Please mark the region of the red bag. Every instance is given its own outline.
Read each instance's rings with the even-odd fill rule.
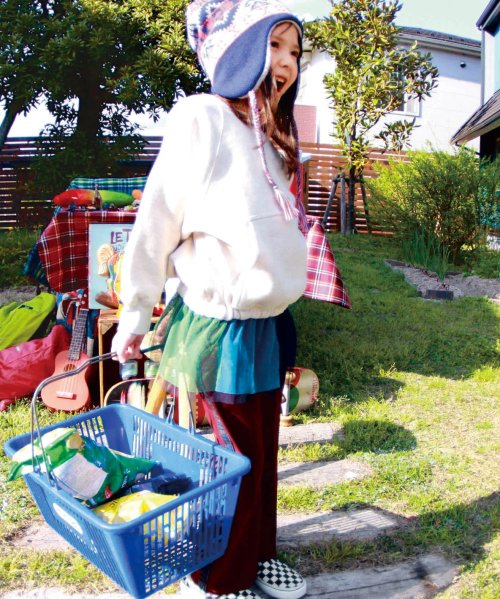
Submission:
[[[337,304],[350,310],[351,304],[344,286],[342,278],[329,243],[324,231],[322,224],[317,219],[311,219],[312,223],[307,234],[307,277],[306,288],[303,295],[308,298],[325,301]]]
[[[70,334],[63,325],[55,325],[47,337],[27,341],[0,351],[0,371],[2,375],[0,382],[0,411],[5,411],[10,404],[14,403],[16,399],[32,394],[40,382],[53,374],[55,366],[55,358],[58,353],[69,348],[70,340]]]

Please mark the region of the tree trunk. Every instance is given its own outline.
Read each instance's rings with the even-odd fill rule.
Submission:
[[[77,120],[76,133],[82,133],[89,140],[95,140],[99,134],[101,113],[102,113],[103,107],[99,99],[100,91],[91,89],[90,86],[86,88],[85,92],[79,95],[78,115]]]
[[[355,169],[351,167],[349,171],[349,200],[348,223],[348,228],[347,233],[355,233],[355,194],[356,176]]]
[[[6,140],[12,126],[17,116],[22,111],[15,107],[14,103],[7,106],[5,114],[3,119],[0,125],[0,150],[4,145]]]

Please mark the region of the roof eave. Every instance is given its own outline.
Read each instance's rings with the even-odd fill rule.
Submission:
[[[418,45],[427,48],[443,50],[451,50],[458,51],[464,54],[476,57],[481,57],[481,50],[480,45],[477,47],[472,47],[469,44],[456,41],[450,41],[434,39],[421,36],[417,36],[405,33],[400,33],[399,38],[401,42],[412,43],[416,41]]]
[[[451,138],[450,143],[459,145],[476,138],[486,134],[500,127],[500,115],[499,115],[488,123],[484,124],[476,129],[472,128],[466,133],[460,136],[460,131]]]
[[[491,0],[481,15],[476,23],[476,27],[481,30],[485,29],[489,26],[493,24],[496,20],[500,18],[500,2],[497,0]]]

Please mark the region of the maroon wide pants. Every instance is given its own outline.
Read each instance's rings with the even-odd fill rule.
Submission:
[[[243,477],[227,549],[224,555],[209,566],[204,572],[200,571],[193,574],[193,579],[209,592],[217,594],[233,593],[249,587],[255,582],[258,562],[276,557],[277,499],[277,462],[281,390],[276,390],[253,395],[243,404],[228,404],[217,402],[217,393],[211,394],[210,401],[202,396],[203,403],[207,418],[214,432],[218,442],[224,445],[224,434],[219,429],[218,420],[222,421],[236,451],[248,457],[251,462],[251,471]]]

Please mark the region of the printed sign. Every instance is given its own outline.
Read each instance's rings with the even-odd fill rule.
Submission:
[[[118,299],[117,276],[119,272],[123,251],[128,241],[133,225],[132,223],[124,224],[95,223],[89,225],[89,307],[94,309],[113,308],[118,308]]]

